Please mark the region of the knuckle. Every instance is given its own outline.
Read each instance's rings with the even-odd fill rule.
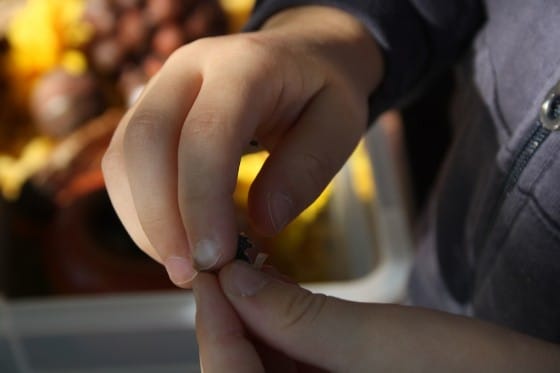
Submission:
[[[128,125],[124,133],[123,143],[125,148],[132,146],[138,146],[142,147],[148,145],[161,138],[162,131],[164,131],[168,127],[169,119],[165,113],[160,111],[146,110],[141,110],[134,113],[131,117]]]
[[[239,344],[243,340],[247,338],[246,333],[241,329],[233,327],[227,327],[223,328],[215,329],[210,329],[210,328],[206,331],[208,339],[215,345],[225,350],[230,349],[235,349]]]
[[[303,167],[303,173],[304,181],[314,193],[323,190],[333,175],[335,170],[335,166],[334,162],[330,157],[320,156],[310,152],[305,152],[301,158],[301,163]]]
[[[278,60],[275,56],[274,48],[270,47],[261,37],[255,34],[249,34],[235,39],[231,46],[231,52],[235,57],[238,62],[239,68],[243,69],[243,72],[247,79],[258,81],[265,79],[269,80],[272,72]]]
[[[144,214],[141,216],[139,216],[141,226],[146,233],[150,236],[157,236],[163,232],[168,232],[171,226],[173,226],[173,222],[162,214],[158,214],[157,211],[160,211],[156,208],[159,206],[153,204],[147,203],[144,210],[149,211],[153,211],[157,213]]]
[[[178,48],[171,52],[171,53],[167,58],[165,62],[165,65],[169,66],[173,65],[182,64],[185,58],[185,56],[188,52],[188,50],[192,48],[192,43],[188,45],[184,45]]]
[[[281,326],[286,329],[297,329],[303,327],[307,328],[316,322],[324,312],[325,307],[328,301],[328,296],[321,294],[314,294],[307,291],[302,291],[289,300],[285,306],[284,318]]]
[[[255,33],[233,35],[201,38],[196,40],[175,50],[168,59],[168,63],[175,64],[183,64],[187,60],[191,60],[197,56],[209,68],[221,67],[226,68],[233,65],[244,66],[249,61],[254,61],[262,62],[275,59],[270,58],[272,51],[268,43]],[[257,64],[251,66],[251,70],[257,67]]]
[[[242,55],[251,56],[251,55],[258,56],[266,56],[269,54],[268,50],[268,46],[266,42],[257,34],[253,33],[250,33],[234,39],[236,40],[231,44],[233,49],[237,51]]]
[[[224,126],[222,125],[224,121],[220,114],[217,110],[196,110],[198,111],[189,113],[184,131],[189,136],[194,135],[198,137],[201,136],[213,136],[217,130]]]
[[[197,39],[174,50],[169,56],[166,61],[166,64],[177,65],[182,65],[188,60],[192,59],[193,54],[197,53],[207,47],[213,38],[206,37]]]

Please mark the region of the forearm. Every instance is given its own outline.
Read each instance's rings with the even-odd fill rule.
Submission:
[[[373,338],[368,348],[379,353],[379,363],[386,368],[380,371],[418,371],[513,372],[551,372],[560,370],[560,347],[556,345],[521,334],[511,330],[478,320],[420,308],[391,305],[377,305],[375,312],[370,313],[371,323],[363,326],[369,329],[365,334],[384,336],[380,338]]]

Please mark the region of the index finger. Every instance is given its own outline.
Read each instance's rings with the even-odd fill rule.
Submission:
[[[241,156],[263,118],[268,118],[280,91],[275,80],[270,78],[270,72],[258,52],[250,53],[247,48],[242,48],[243,44],[228,44],[228,55],[232,61],[212,61],[205,65],[201,89],[183,125],[179,145],[178,189],[179,207],[183,224],[186,229],[195,265],[199,270],[218,269],[233,258],[238,234],[236,225],[235,208],[232,197],[236,185],[237,173]]]
[[[173,282],[177,285],[187,287],[195,274],[192,264],[186,233],[179,214],[177,196],[177,148],[182,124],[195,98],[200,86],[201,78],[196,63],[185,64],[179,68],[172,63],[152,79],[139,100],[123,124],[124,128],[122,136],[122,151],[131,198],[138,216],[139,223],[148,240],[165,266]],[[170,61],[180,58],[180,54],[176,54]]]
[[[123,151],[130,191],[142,230],[166,267],[172,280],[178,285],[188,287],[194,275],[193,258],[199,271],[222,266],[234,256],[237,232],[232,194],[236,183],[237,170],[242,151],[249,142],[261,117],[260,113],[266,112],[276,98],[272,85],[265,75],[263,65],[254,60],[248,61],[248,51],[233,41],[217,38],[196,42],[180,49],[171,57],[149,85],[133,110],[123,135]],[[220,60],[222,54],[228,55],[234,62]],[[265,86],[270,94],[262,96]]]

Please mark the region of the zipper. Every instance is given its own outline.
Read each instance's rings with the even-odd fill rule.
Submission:
[[[537,125],[531,134],[528,139],[517,153],[513,164],[509,169],[491,213],[489,221],[484,231],[482,243],[482,247],[486,246],[490,233],[496,224],[497,218],[508,195],[517,183],[527,165],[538,149],[551,133],[551,130],[543,126],[539,119],[536,121]]]
[[[548,137],[552,131],[541,124],[540,120],[539,120],[536,127],[529,138],[521,149],[521,150],[517,155],[513,165],[510,169],[507,176],[499,200],[501,205],[506,197],[516,184],[528,163],[541,145]]]
[[[538,118],[536,121],[536,126],[526,142],[522,146],[515,157],[513,164],[508,171],[497,200],[493,207],[490,217],[489,224],[487,224],[483,235],[482,247],[486,246],[491,232],[496,224],[497,218],[501,211],[504,203],[508,195],[514,188],[526,167],[539,148],[549,136],[552,132],[560,130],[560,82],[558,82],[547,94],[541,106]]]
[[[485,226],[480,247],[486,249],[489,241],[490,235],[497,223],[498,217],[501,212],[507,197],[511,192],[517,183],[527,165],[539,148],[549,136],[552,130],[543,126],[541,121],[537,119],[535,128],[528,139],[517,153],[513,164],[509,169],[500,191],[499,196],[492,208],[490,218]],[[491,262],[494,262],[495,255],[492,256]]]

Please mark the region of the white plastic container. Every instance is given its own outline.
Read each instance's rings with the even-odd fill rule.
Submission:
[[[189,291],[175,292],[109,296],[32,299],[12,301],[0,300],[0,372],[159,372],[199,372],[198,355],[194,331],[195,301]],[[389,135],[391,128],[380,123],[367,135],[366,144],[375,173],[376,201],[365,208],[356,195],[353,184],[351,164],[347,164],[335,179],[333,195],[328,208],[343,241],[337,245],[347,250],[346,265],[352,272],[354,280],[304,284],[309,289],[349,300],[375,302],[397,302],[403,299],[412,256],[411,243],[402,185],[398,176],[401,165],[398,161],[398,147],[391,145],[395,139]]]

